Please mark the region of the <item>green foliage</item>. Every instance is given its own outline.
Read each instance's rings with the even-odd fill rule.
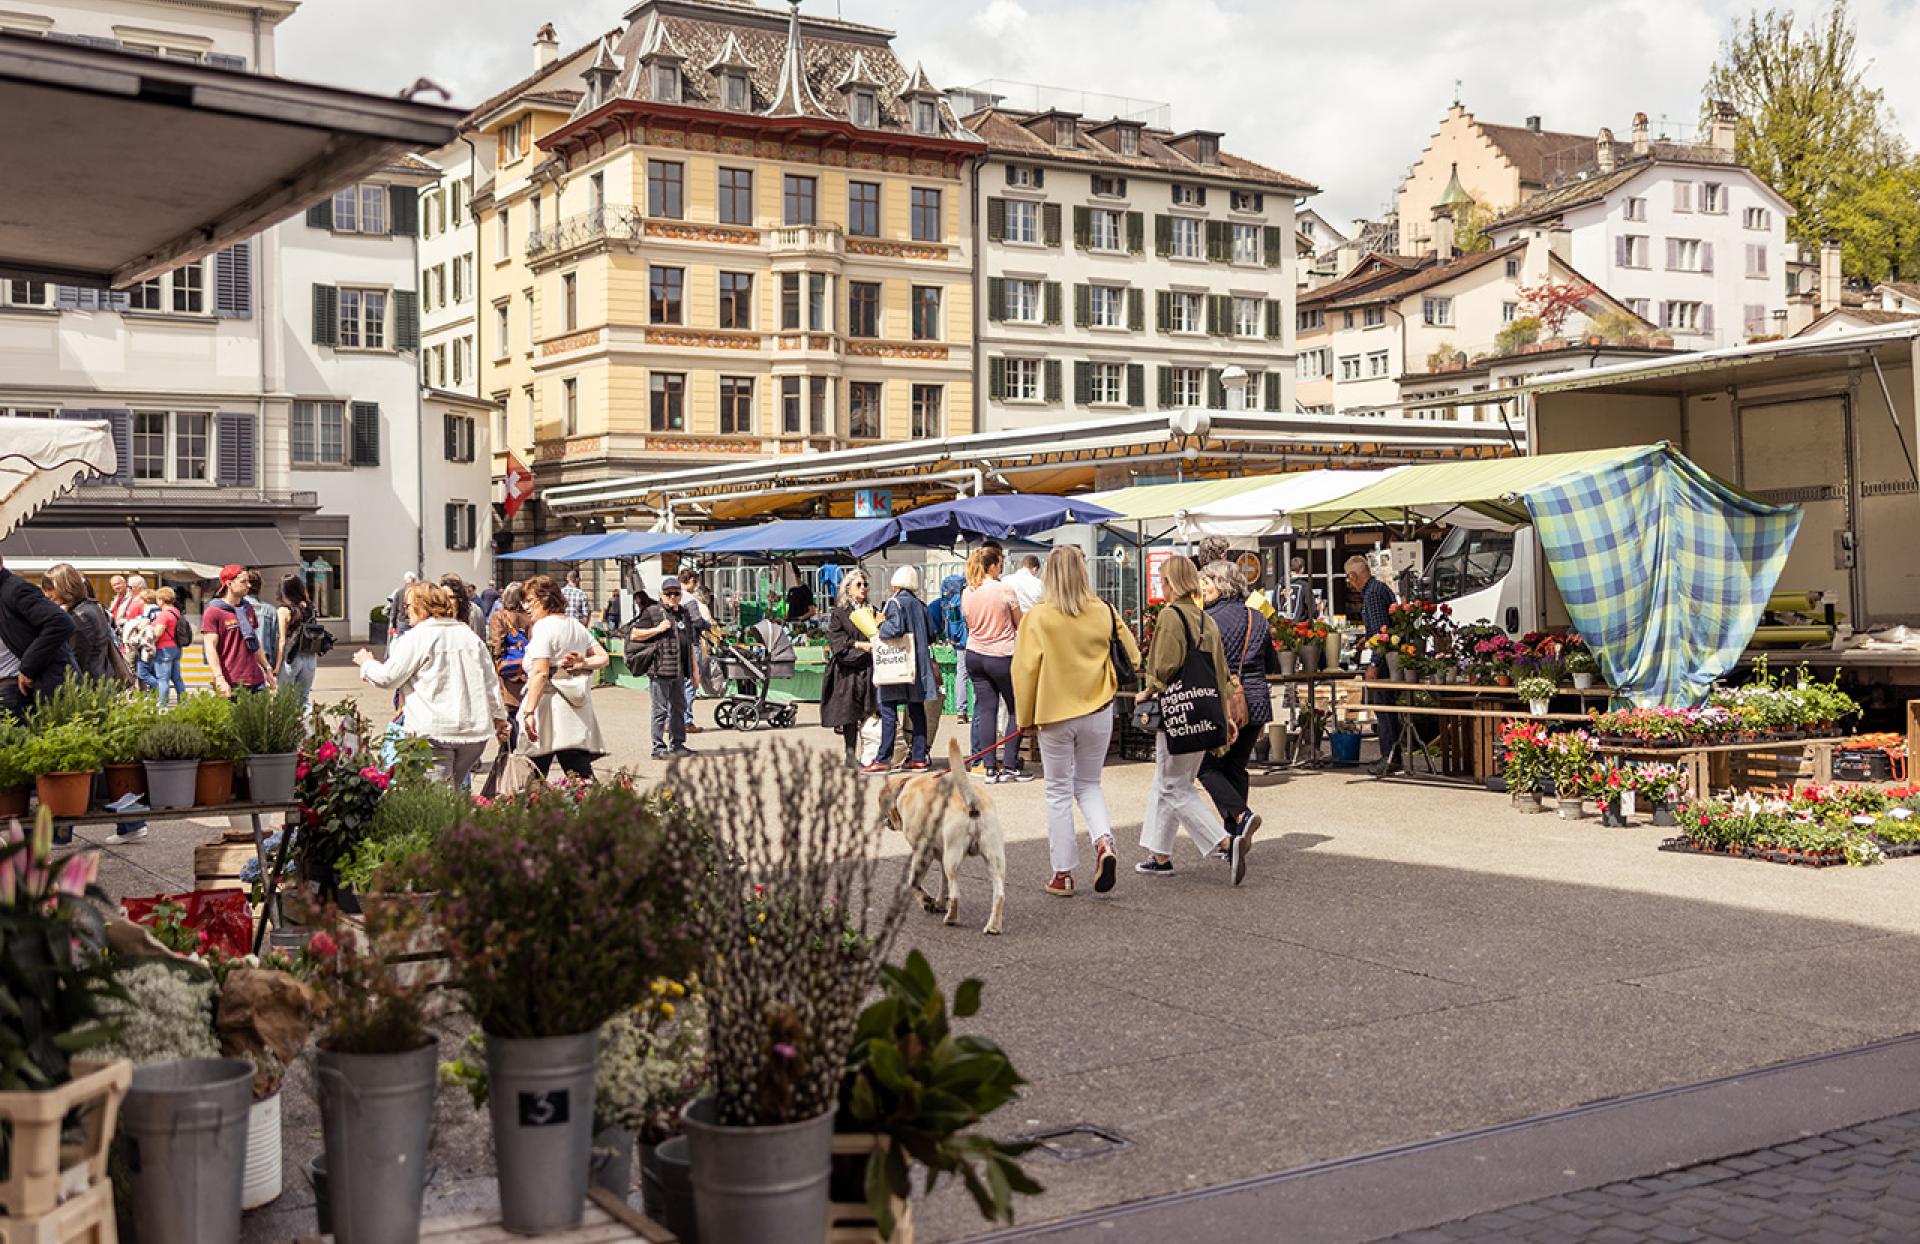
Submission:
[[[1589,650],[1575,650],[1569,652],[1565,660],[1566,671],[1570,674],[1584,674],[1591,675],[1597,673],[1598,667],[1597,660]]]
[[[245,759],[246,753],[235,734],[233,702],[209,690],[190,694],[178,703],[172,711],[172,719],[194,727],[205,737],[203,759],[235,761]]]
[[[299,688],[289,683],[273,691],[242,694],[231,702],[231,727],[239,747],[245,755],[283,755],[297,751],[303,735],[304,706]]]
[[[1537,342],[1540,338],[1543,326],[1538,318],[1531,316],[1522,316],[1505,325],[1496,335],[1495,344],[1499,353],[1505,355],[1514,353],[1526,346]]]
[[[473,807],[471,799],[460,789],[422,779],[392,783],[375,810],[367,835],[353,849],[339,870],[339,881],[360,893],[410,889],[417,858],[434,847],[442,833]]]
[[[31,784],[33,776],[27,767],[26,746],[31,736],[26,727],[8,717],[0,716],[0,791]]]
[[[122,697],[110,710],[105,724],[104,737],[107,764],[128,764],[140,760],[140,743],[146,732],[163,719],[157,699],[148,693]]]
[[[76,719],[35,733],[25,746],[25,767],[35,777],[58,773],[93,772],[105,763],[106,747],[98,724]]]
[[[156,762],[198,760],[205,756],[207,745],[206,736],[200,729],[185,722],[171,719],[160,721],[147,729],[140,737],[136,750],[139,760]]]
[[[1023,1171],[1017,1159],[1032,1148],[1032,1144],[1007,1144],[969,1131],[983,1119],[1016,1098],[1023,1082],[1004,1052],[988,1038],[953,1034],[946,1000],[924,955],[914,949],[903,966],[882,966],[882,996],[861,1012],[841,1089],[842,1129],[880,1133],[892,1142],[869,1156],[866,1178],[867,1199],[884,1238],[891,1238],[894,1227],[892,1200],[911,1196],[911,1163],[925,1166],[929,1193],[943,1174],[959,1175],[988,1221],[1012,1223],[1014,1194],[1039,1195],[1044,1189]],[[969,978],[954,993],[952,1018],[969,1019],[980,1009],[981,982]]]
[[[1544,701],[1552,698],[1557,689],[1554,681],[1545,677],[1528,677],[1520,680],[1516,688],[1519,699],[1529,701]]]
[[[52,693],[37,698],[27,714],[27,724],[36,733],[71,722],[85,722],[97,729],[106,723],[113,708],[122,696],[122,689],[112,681],[77,675],[65,679]]]
[[[1920,175],[1879,89],[1868,85],[1847,0],[1835,0],[1802,28],[1791,9],[1757,10],[1736,22],[1708,77],[1703,98],[1728,100],[1737,112],[1736,155],[1795,208],[1786,224],[1791,238],[1813,246],[1833,237],[1842,243],[1844,272],[1874,281],[1920,274]]]
[[[1599,336],[1605,343],[1617,345],[1626,343],[1637,338],[1643,341],[1648,335],[1647,325],[1631,313],[1615,310],[1609,310],[1589,322],[1589,334]]]
[[[1502,212],[1475,196],[1471,202],[1454,209],[1454,243],[1456,250],[1463,254],[1474,254],[1489,249],[1493,243],[1486,229]]]

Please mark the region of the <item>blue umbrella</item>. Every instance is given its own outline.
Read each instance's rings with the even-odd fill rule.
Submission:
[[[1101,523],[1121,516],[1115,511],[1076,499],[1036,494],[998,494],[965,498],[918,508],[887,521],[884,526],[850,546],[851,553],[860,558],[888,545],[900,543],[943,546],[968,537],[1006,539],[1027,537],[1069,524]]]

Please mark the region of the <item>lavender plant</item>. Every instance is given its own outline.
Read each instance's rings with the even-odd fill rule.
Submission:
[[[906,874],[879,861],[882,831],[875,790],[825,752],[786,742],[758,751],[679,765],[668,779],[674,806],[708,831],[705,865],[694,920],[708,958],[700,974],[708,1010],[709,1048],[718,1123],[731,1126],[777,1125],[809,1119],[833,1108],[860,1013],[906,910]]]

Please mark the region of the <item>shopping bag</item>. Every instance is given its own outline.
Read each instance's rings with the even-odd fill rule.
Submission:
[[[873,681],[876,686],[899,686],[912,684],[915,680],[916,652],[913,634],[905,634],[895,638],[876,638],[873,643]]]
[[[1202,649],[1183,613],[1171,608],[1187,636],[1188,652],[1178,677],[1159,696],[1161,724],[1170,754],[1185,754],[1212,750],[1227,745],[1229,738],[1227,710],[1221,688],[1217,685],[1212,661]]]
[[[538,769],[529,757],[502,747],[496,756],[483,785],[481,795],[488,800],[511,798],[539,780]]]

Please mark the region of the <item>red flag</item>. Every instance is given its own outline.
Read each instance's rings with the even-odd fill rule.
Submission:
[[[504,510],[506,517],[511,520],[527,499],[532,496],[534,488],[534,477],[531,469],[521,464],[510,452],[506,459]]]

